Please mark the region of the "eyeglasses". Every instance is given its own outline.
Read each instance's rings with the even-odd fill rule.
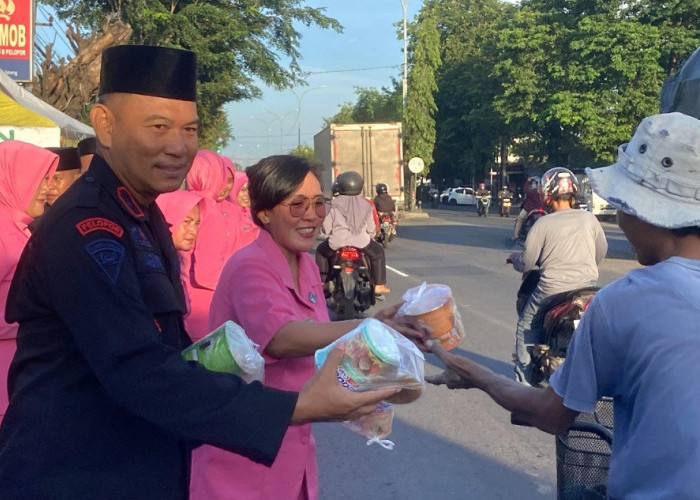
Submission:
[[[316,215],[321,218],[324,218],[330,210],[330,202],[320,195],[314,198],[310,198],[303,196],[298,196],[287,202],[281,202],[280,205],[284,205],[289,207],[291,216],[297,218],[303,217],[306,213],[310,206],[312,206]]]

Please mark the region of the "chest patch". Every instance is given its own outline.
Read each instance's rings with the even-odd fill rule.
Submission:
[[[145,267],[150,270],[165,270],[164,265],[162,261],[158,255],[152,252],[145,252],[140,254],[139,258]]]
[[[120,239],[124,232],[123,228],[120,225],[113,221],[103,217],[93,217],[81,221],[76,224],[76,228],[81,235],[84,236],[95,231],[105,231],[112,234]]]
[[[153,249],[153,246],[148,238],[144,232],[140,227],[135,226],[129,229],[129,231],[132,239],[135,245],[141,247],[149,249]]]
[[[86,251],[108,278],[112,284],[116,284],[120,271],[121,265],[123,261],[125,250],[123,245],[111,239],[101,239],[90,242],[83,247]]]

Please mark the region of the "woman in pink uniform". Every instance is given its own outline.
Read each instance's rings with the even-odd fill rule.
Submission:
[[[230,248],[235,237],[231,232],[231,229],[217,204],[217,198],[226,185],[226,171],[220,156],[213,151],[199,150],[193,162],[191,169],[186,178],[187,189],[200,195],[203,199],[204,213],[201,219],[197,241],[192,255],[191,270],[191,286],[189,290],[191,311],[188,317],[188,332],[193,341],[199,340],[209,332],[208,323],[210,303],[224,265],[231,252]]]
[[[241,209],[233,192],[241,188],[240,176],[244,176],[247,184],[247,177],[244,172],[236,171],[234,164],[229,157],[221,156],[222,162],[226,170],[227,178],[225,187],[219,194],[217,198],[217,206],[224,216],[229,231],[233,236],[229,239],[228,257],[236,251],[251,242],[257,235],[257,229],[254,233],[254,237],[251,237],[252,228],[256,226],[252,223],[252,219],[246,220],[241,217]]]
[[[315,372],[313,355],[317,349],[327,345],[358,325],[360,320],[329,322],[319,271],[309,251],[315,243],[317,233],[328,210],[317,175],[306,160],[292,156],[273,156],[262,160],[248,170],[253,221],[263,229],[256,240],[234,254],[225,265],[211,305],[210,328],[216,327],[228,320],[233,320],[244,328],[249,337],[261,347],[265,360],[265,385],[283,390],[298,391]],[[270,469],[244,457],[207,445],[196,449],[193,454],[190,491],[192,500],[315,500],[317,496],[317,469],[315,457],[315,444],[310,424],[288,427],[276,460]],[[399,306],[394,306],[379,312],[375,317],[388,322]]]
[[[178,190],[176,191],[162,194],[157,197],[156,201],[166,220],[170,225],[173,243],[177,251],[180,267],[180,276],[187,304],[187,314],[185,318],[186,331],[189,331],[188,317],[191,310],[190,291],[192,287],[191,278],[191,257],[197,238],[202,217],[205,211],[203,199],[199,194],[190,191]]]
[[[230,195],[231,202],[234,206],[237,223],[236,250],[246,246],[257,238],[261,229],[253,221],[250,209],[250,200],[248,190],[248,177],[246,173],[238,171],[235,174],[233,188]]]
[[[30,236],[28,225],[33,219],[43,214],[48,190],[48,180],[53,174],[58,163],[58,156],[46,149],[18,141],[10,140],[0,143],[0,302],[0,367],[0,422],[8,406],[7,377],[10,363],[15,353],[18,323],[5,323],[4,312],[10,286],[20,256]]]

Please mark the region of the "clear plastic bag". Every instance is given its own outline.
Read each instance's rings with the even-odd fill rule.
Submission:
[[[369,445],[376,443],[385,448],[390,450],[394,448],[394,443],[386,438],[391,434],[394,412],[393,406],[389,403],[383,401],[379,403],[373,411],[369,414],[354,420],[342,422],[344,426],[368,439],[366,444]]]
[[[424,388],[424,356],[413,343],[387,325],[373,318],[367,318],[355,328],[327,346],[316,351],[315,360],[317,368],[322,366],[329,352],[337,345],[341,346],[344,353],[337,371],[338,381],[350,390],[363,391],[394,387],[402,388],[402,391],[386,400],[392,403],[407,403],[419,398]]]
[[[262,356],[257,350],[258,346],[249,339],[245,333],[244,329],[233,321],[227,321],[222,325],[182,351],[182,355],[185,359],[198,362],[211,371],[224,372],[234,374],[240,377],[245,381],[249,383],[255,380],[262,382],[264,378],[264,360]]]
[[[425,282],[420,285],[406,291],[403,296],[404,303],[397,313],[397,317],[405,316],[414,317],[423,328],[434,338],[439,340],[441,344],[446,350],[450,350],[458,346],[464,338],[465,334],[461,316],[454,302],[450,286],[439,284],[429,284]]]

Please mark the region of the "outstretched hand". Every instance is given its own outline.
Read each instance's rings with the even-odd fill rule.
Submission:
[[[408,316],[396,316],[397,312],[403,304],[403,301],[395,305],[387,307],[380,310],[373,317],[381,321],[412,341],[423,351],[428,351],[424,344],[429,338],[428,334],[414,317]]]
[[[467,389],[476,387],[473,379],[479,370],[479,365],[464,357],[453,354],[444,349],[440,342],[434,339],[431,339],[426,342],[427,349],[438,357],[446,365],[446,369],[440,374],[425,377],[426,382],[436,385],[445,385],[450,389]]]
[[[354,392],[342,386],[338,381],[336,372],[342,358],[343,353],[340,348],[336,347],[330,351],[324,364],[316,375],[306,383],[300,392],[292,418],[292,423],[296,424],[320,421],[339,421],[352,420],[370,413],[379,402],[397,393],[402,389],[398,388],[361,392]]]

